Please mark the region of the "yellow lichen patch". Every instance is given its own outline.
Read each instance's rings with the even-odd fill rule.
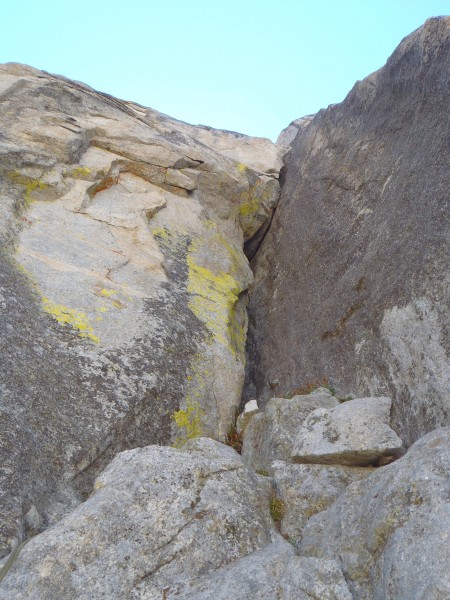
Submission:
[[[223,272],[216,274],[210,270],[196,263],[191,251],[186,259],[189,268],[188,283],[188,291],[191,296],[189,303],[189,307],[192,311],[206,326],[218,342],[237,351],[238,340],[234,334],[234,329],[231,325],[235,306],[241,290],[238,282],[230,274]]]
[[[258,212],[261,203],[261,199],[253,195],[248,192],[246,192],[241,195],[241,203],[239,209],[239,215],[242,217],[252,216]]]
[[[46,297],[42,297],[43,309],[62,325],[69,325],[76,330],[77,330],[80,337],[87,338],[97,343],[101,340],[94,334],[93,329],[89,324],[88,318],[86,314],[64,306],[55,303]]]
[[[171,418],[179,429],[179,435],[174,439],[174,447],[180,447],[191,439],[201,436],[203,431],[202,420],[204,412],[197,402],[187,401],[186,409],[181,409],[172,413]]]
[[[77,179],[82,179],[91,173],[91,169],[85,166],[80,166],[76,168],[70,173],[70,177]]]
[[[243,163],[238,163],[237,166],[238,171],[242,173],[245,173],[247,171],[248,167]]]
[[[205,361],[205,357],[203,353],[196,353],[191,360],[190,369],[191,373],[186,378],[189,383],[187,384],[186,399],[187,403],[195,403],[204,398],[209,389],[212,374]]]
[[[212,220],[206,220],[202,223],[208,231],[205,237],[196,237],[188,246],[186,259],[188,270],[187,292],[191,295],[188,304],[190,309],[206,326],[213,336],[211,340],[220,343],[230,350],[236,358],[243,359],[245,338],[245,330],[236,315],[236,305],[244,288],[237,274],[241,271],[244,258],[238,249],[228,242],[217,229],[217,225]],[[166,227],[161,227],[153,230],[154,237],[161,244],[169,248],[171,252],[176,252],[178,248],[185,253],[186,243],[189,238],[186,233]],[[215,271],[203,265],[199,253],[210,254],[209,249],[213,251],[218,246],[222,247],[220,254],[229,264],[227,271],[219,270]]]
[[[115,300],[112,303],[114,307],[118,309],[122,309],[126,307],[126,305],[122,302]]]
[[[175,230],[174,228],[167,226],[163,226],[161,227],[157,227],[151,230],[153,236],[158,243],[174,251],[178,248],[181,251],[185,245],[185,241],[189,233],[180,227]]]
[[[103,297],[109,297],[113,295],[117,294],[117,290],[107,289],[103,288],[96,294]]]
[[[218,342],[228,347],[237,358],[243,359],[245,343],[245,328],[238,318],[236,306],[240,293],[246,288],[241,282],[242,277],[246,277],[244,269],[245,259],[241,251],[227,241],[220,231],[216,231],[210,239],[212,244],[221,246],[225,249],[230,265],[228,273],[220,272],[216,274],[209,270],[198,265],[193,256],[202,244],[201,240],[192,243],[189,249],[188,259],[189,273],[188,290],[192,295],[189,307],[199,319],[203,321]]]
[[[44,183],[43,181],[26,176],[17,171],[10,171],[6,174],[13,182],[22,186],[25,187],[25,192],[24,196],[25,208],[31,205],[33,201],[32,195],[34,191],[38,190],[42,190],[48,187],[48,184]]]
[[[106,485],[104,481],[100,479],[98,479],[94,482],[94,486],[93,486],[95,491],[98,491],[104,488]]]

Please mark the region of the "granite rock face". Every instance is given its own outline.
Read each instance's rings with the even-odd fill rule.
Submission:
[[[291,457],[294,462],[303,463],[309,463],[338,464],[350,466],[361,466],[376,465],[399,457],[402,452],[402,442],[389,425],[391,408],[391,398],[382,397],[380,398],[361,398],[345,402],[332,409],[320,408],[310,413],[297,432],[293,446]]]
[[[223,440],[239,403],[244,375],[244,345],[247,325],[246,291],[253,277],[242,247],[269,217],[279,195],[278,172],[281,166],[281,150],[269,141],[182,123],[149,109],[96,92],[87,86],[18,64],[0,65],[0,256],[0,408],[2,415],[0,494],[0,557],[29,530],[46,526],[88,494],[95,476],[120,450],[156,443],[181,443],[193,435],[204,434]],[[23,517],[31,510],[33,526]]]
[[[300,551],[303,555],[333,559],[340,558],[344,574],[355,600],[443,600],[450,597],[450,428],[438,428],[415,443],[404,457],[392,464],[377,469],[367,478],[351,484],[343,495],[327,510],[311,518],[303,530]]]
[[[448,310],[449,290],[449,214],[450,158],[448,108],[450,101],[450,17],[428,19],[425,25],[404,39],[383,68],[357,83],[343,102],[323,110],[302,126],[298,121],[284,141],[292,147],[285,159],[282,195],[270,228],[252,262],[255,278],[251,293],[246,396],[264,404],[273,394],[270,383],[278,380],[277,395],[327,376],[342,395],[369,396],[389,396],[393,398],[393,426],[408,445],[433,428],[450,423]],[[299,130],[292,140],[293,129]]]
[[[404,40],[384,67],[355,86],[343,103],[295,121],[280,135],[279,144],[177,121],[147,108],[102,94],[82,84],[14,63],[0,68],[0,600],[254,600],[309,600],[448,600],[450,596],[450,426],[450,417],[447,310],[449,274],[448,206],[450,18],[434,18]],[[246,399],[252,399],[233,428],[244,381],[247,290],[251,296]],[[338,389],[337,397],[324,388],[299,396],[327,379]],[[244,435],[242,457],[217,439],[237,445],[239,432]],[[287,151],[280,204],[278,174]],[[348,401],[348,393],[372,397]],[[289,464],[290,460],[333,464]]]

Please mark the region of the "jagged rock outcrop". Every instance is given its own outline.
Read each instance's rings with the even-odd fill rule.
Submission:
[[[383,68],[357,83],[344,101],[319,112],[312,120],[294,123],[288,136],[292,148],[285,160],[282,195],[270,227],[252,263],[255,277],[250,299],[247,398],[255,398],[263,404],[275,393],[281,396],[298,386],[328,377],[342,395],[389,396],[393,398],[394,427],[408,445],[428,431],[450,423],[448,307],[449,293],[449,215],[450,159],[448,106],[450,102],[450,17],[428,19],[425,25],[404,39]]]
[[[439,428],[422,438],[411,447],[406,455],[394,463],[375,470],[369,477],[350,485],[342,496],[327,510],[311,518],[303,530],[300,552],[305,555],[323,558],[334,558],[339,556],[345,576],[355,600],[443,600],[450,597],[450,460],[450,428]]]
[[[0,527],[0,557],[28,530],[45,527],[88,494],[94,478],[119,450],[155,443],[164,444],[202,434],[224,439],[240,399],[244,373],[244,346],[246,330],[246,291],[253,277],[242,248],[268,218],[278,198],[281,151],[269,141],[181,123],[152,110],[102,94],[86,86],[21,65],[0,66],[0,195],[1,199],[0,340],[0,409],[2,413],[0,500],[2,519]],[[34,517],[24,521],[24,513]]]

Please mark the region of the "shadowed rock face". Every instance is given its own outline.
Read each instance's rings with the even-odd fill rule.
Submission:
[[[424,26],[404,39],[383,68],[356,84],[343,103],[331,106],[291,131],[299,130],[285,160],[281,199],[270,228],[252,263],[255,279],[251,293],[246,398],[256,397],[263,403],[275,394],[280,396],[299,386],[328,377],[342,394],[393,396],[393,425],[408,444],[435,427],[450,423],[448,352],[449,245],[449,107],[450,17],[428,20]]]
[[[270,216],[279,194],[280,149],[269,141],[182,123],[152,110],[99,93],[90,87],[20,65],[0,65],[0,253],[0,324],[1,496],[0,557],[28,530],[44,528],[89,492],[93,479],[119,450],[152,444],[179,443],[194,433],[224,439],[240,399],[244,375],[244,344],[247,326],[246,291],[253,277],[242,248]]]

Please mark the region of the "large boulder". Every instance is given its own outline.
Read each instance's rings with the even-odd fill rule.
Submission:
[[[390,428],[391,399],[386,397],[379,398],[361,398],[348,401],[332,409],[320,408],[311,412],[297,431],[291,454],[292,461],[300,463],[313,463],[336,464],[351,466],[363,466],[385,464],[400,456],[402,452],[402,442],[395,432]]]
[[[275,532],[269,513],[269,498],[259,486],[257,476],[248,469],[234,450],[217,442],[203,438],[187,443],[183,449],[153,446],[126,451],[118,455],[95,482],[93,493],[88,500],[54,526],[30,540],[20,553],[0,587],[0,599],[31,600],[39,599],[82,600],[139,598],[160,599],[169,590],[174,593],[188,581],[261,549],[270,543]]]
[[[239,404],[244,375],[244,345],[247,325],[246,291],[253,277],[243,250],[243,242],[255,235],[271,214],[279,195],[278,172],[281,166],[281,150],[269,141],[178,122],[153,110],[100,93],[87,86],[21,65],[0,65],[0,259],[0,408],[2,415],[0,495],[0,557],[29,530],[47,526],[89,493],[94,477],[120,450],[156,443],[181,443],[199,433],[224,440]],[[23,519],[31,511],[33,519]]]
[[[404,457],[393,463],[375,470],[368,478],[352,483],[341,497],[325,511],[311,518],[303,530],[300,551],[303,555],[339,560],[355,600],[446,600],[450,595],[450,427],[437,429],[416,442]]]
[[[393,425],[408,445],[436,426],[450,424],[448,308],[449,291],[449,228],[450,146],[448,142],[448,109],[450,102],[450,17],[428,19],[425,25],[404,39],[383,68],[357,83],[343,102],[321,111],[311,120],[295,124],[286,139],[292,148],[285,161],[282,196],[271,225],[252,263],[255,279],[250,298],[247,395],[263,404],[276,392],[280,397],[293,388],[327,376],[342,395],[393,397]]]

